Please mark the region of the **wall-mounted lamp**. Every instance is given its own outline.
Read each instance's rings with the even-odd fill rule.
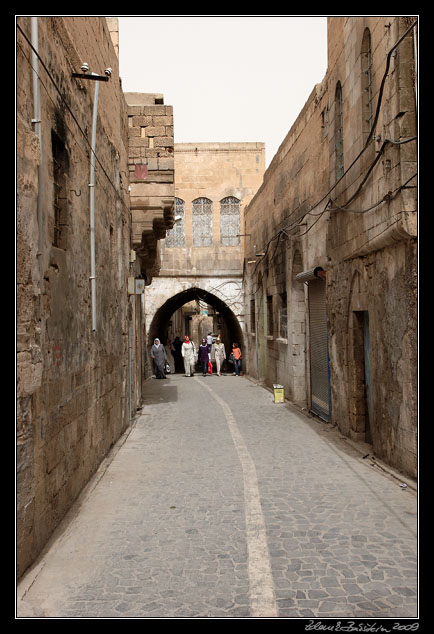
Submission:
[[[247,263],[249,264],[256,263],[256,260],[248,260]]]
[[[265,256],[265,252],[261,252],[263,253],[256,253],[255,256],[257,257],[261,257]]]
[[[72,76],[77,78],[100,81],[108,81],[112,73],[112,68],[106,68],[104,72],[105,74],[104,76],[98,75],[94,73],[89,73],[89,64],[85,61],[81,66],[82,73],[72,73]]]

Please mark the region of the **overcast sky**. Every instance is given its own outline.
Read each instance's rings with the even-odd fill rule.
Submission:
[[[266,146],[266,166],[268,166],[305,103],[315,84],[323,80],[327,66],[327,18],[320,16],[119,16],[119,51],[120,73],[124,92],[163,93],[165,104],[174,106],[175,143],[190,142],[264,142]]]

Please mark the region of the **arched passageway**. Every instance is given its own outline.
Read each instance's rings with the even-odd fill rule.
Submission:
[[[150,347],[156,336],[166,343],[168,339],[168,335],[170,328],[170,321],[173,314],[184,305],[192,301],[199,300],[213,307],[215,311],[219,314],[221,325],[220,331],[228,354],[233,342],[238,342],[243,350],[243,336],[240,324],[236,316],[229,306],[219,298],[206,290],[195,287],[183,291],[175,295],[164,302],[160,308],[156,311],[149,328],[148,335],[148,347]]]

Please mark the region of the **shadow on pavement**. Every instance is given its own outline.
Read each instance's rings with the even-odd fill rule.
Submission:
[[[150,379],[145,381],[142,389],[143,405],[145,406],[151,404],[162,404],[170,402],[176,402],[178,399],[178,386],[171,384],[171,378],[169,377],[164,380]]]

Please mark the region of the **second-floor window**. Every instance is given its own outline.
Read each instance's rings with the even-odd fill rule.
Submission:
[[[369,29],[366,27],[363,37],[361,55],[362,85],[362,115],[363,119],[362,123],[363,127],[363,134],[365,143],[371,129],[373,121],[373,102],[372,79],[372,59],[371,36]]]
[[[279,337],[287,339],[287,296],[286,292],[280,295],[280,299],[279,322]]]
[[[220,224],[221,244],[224,246],[236,246],[240,244],[240,200],[232,196],[221,199],[220,208]]]
[[[274,332],[273,315],[273,297],[271,296],[267,296],[267,335],[269,336],[273,336]]]
[[[212,201],[204,196],[193,201],[192,211],[193,235],[193,247],[202,247],[211,246],[213,242],[213,232]]]
[[[344,172],[344,162],[343,139],[343,111],[342,88],[341,83],[338,81],[335,94],[335,141],[336,163],[336,178],[338,179],[342,177]]]

